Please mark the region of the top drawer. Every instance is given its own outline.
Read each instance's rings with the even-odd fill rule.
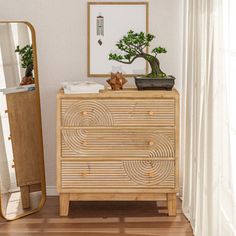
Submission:
[[[67,127],[73,126],[86,127],[101,127],[124,126],[175,126],[175,100],[171,99],[131,100],[114,99],[112,100],[93,100],[61,99],[61,125]]]

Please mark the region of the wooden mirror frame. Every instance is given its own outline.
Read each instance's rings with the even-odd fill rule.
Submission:
[[[45,175],[44,154],[43,143],[42,126],[41,113],[40,98],[39,87],[38,74],[37,53],[36,37],[35,30],[32,24],[28,22],[24,21],[0,21],[0,24],[13,23],[19,23],[26,24],[29,28],[31,32],[33,49],[33,55],[34,75],[35,84],[36,100],[36,104],[38,107],[40,116],[39,119],[41,127],[40,132],[41,139],[38,145],[41,146],[41,154],[42,160],[40,160],[41,166],[40,164],[41,182],[41,189],[42,195],[39,204],[38,208],[32,210],[28,212],[21,214],[13,219],[8,219],[2,214],[1,197],[1,190],[0,193],[0,217],[8,221],[12,221],[26,216],[37,212],[42,209],[45,203],[46,199],[46,184]]]

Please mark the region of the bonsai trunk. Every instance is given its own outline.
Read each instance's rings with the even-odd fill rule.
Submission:
[[[144,58],[149,62],[149,63],[151,67],[151,73],[147,75],[149,76],[147,77],[158,78],[162,78],[166,76],[166,75],[160,68],[160,63],[158,59],[156,57],[148,55],[148,56]]]
[[[138,56],[139,57],[144,58],[150,65],[151,69],[151,73],[147,75],[148,77],[153,78],[162,78],[166,76],[166,75],[160,68],[160,63],[158,59],[156,57],[149,54],[144,53]]]
[[[25,85],[34,84],[33,71],[33,64],[29,64],[31,65],[28,65],[25,72],[25,76],[23,77],[20,84],[21,86]]]
[[[29,64],[31,65],[28,65],[25,72],[25,76],[28,77],[33,76],[33,72],[32,74],[33,68],[33,64]]]

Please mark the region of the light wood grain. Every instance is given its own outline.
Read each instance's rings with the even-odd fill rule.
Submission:
[[[105,195],[104,193],[92,193],[92,196],[91,193],[75,194],[73,194],[73,193],[69,195],[69,200],[72,201],[91,201],[95,199],[97,200],[95,201],[165,201],[167,200],[166,195],[165,193],[152,193],[154,194],[148,193],[140,193],[137,197],[137,194],[135,193],[131,193],[125,192],[127,193],[117,193],[109,194]]]
[[[167,196],[168,211],[168,215],[171,216],[175,216],[177,212],[176,199],[176,194],[170,193],[168,193]]]
[[[145,128],[130,127],[124,128],[91,128],[87,129],[82,128],[70,129],[62,129],[61,140],[61,153],[62,157],[74,157],[83,158],[92,157],[96,158],[109,156],[109,158],[116,157],[121,157],[125,160],[125,157],[146,159],[144,158],[171,158],[175,157],[175,131],[173,128],[169,129],[165,129]]]
[[[134,100],[141,99],[163,99],[161,98],[170,99],[178,99],[179,95],[178,91],[175,88],[171,91],[160,90],[158,91],[153,90],[139,91],[135,88],[127,88],[121,91],[114,91],[105,89],[105,90],[100,91],[100,93],[96,94],[97,93],[77,94],[64,94],[63,90],[62,89],[58,92],[57,97],[59,99],[75,99],[77,100],[84,99],[88,100],[93,99],[105,99],[109,98],[110,99],[114,98],[123,100],[124,99],[130,99]]]
[[[114,161],[110,162],[106,161],[105,162],[97,161],[84,162],[78,161],[77,162],[65,161],[63,159],[61,170],[62,178],[61,184],[63,189],[68,189],[69,193],[73,189],[78,189],[104,188],[117,189],[121,188],[125,188],[129,190],[138,188],[140,189],[144,189],[153,187],[155,192],[155,188],[175,189],[175,178],[174,161],[153,161],[148,160],[136,161],[125,161],[127,160],[119,161]]]
[[[62,189],[61,184],[61,157],[62,159],[61,150],[61,116],[61,100],[59,96],[57,94],[57,106],[56,110],[57,114],[56,123],[56,137],[57,155],[56,164],[57,172],[56,170],[57,184],[57,189],[58,193],[60,193]]]
[[[82,127],[97,126],[103,126],[107,127],[112,126],[127,126],[125,127],[134,126],[174,126],[175,118],[175,112],[174,108],[175,104],[175,99],[158,99],[154,104],[152,100],[148,99],[124,100],[123,99],[121,103],[118,99],[108,100],[72,100],[74,99],[68,100],[62,100],[61,108],[62,110],[62,126],[78,126]]]
[[[25,185],[27,186],[20,186],[21,198],[23,210],[24,209],[30,208],[30,189],[29,185]]]
[[[16,174],[17,186],[23,186],[41,183],[41,177],[40,160],[43,159],[41,147],[39,144],[41,139],[42,139],[41,135],[40,112],[36,104],[36,90],[31,92],[15,93],[7,94],[6,98],[8,110],[8,114],[13,152]]]
[[[67,216],[69,211],[70,195],[65,193],[64,194],[60,194],[60,216]]]
[[[179,104],[177,91],[139,91],[132,89],[117,92],[105,91],[98,94],[68,95],[59,92],[57,98],[57,183],[59,194],[69,194],[69,201],[84,200],[128,200],[138,201],[159,199],[160,196],[167,201],[169,215],[176,215],[176,194],[178,190],[178,170],[179,120]],[[67,209],[67,201],[63,199],[61,209]],[[68,212],[64,210],[63,215]]]

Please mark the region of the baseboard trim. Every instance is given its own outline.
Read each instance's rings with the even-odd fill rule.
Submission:
[[[57,189],[57,187],[55,186],[47,186],[46,188],[47,196],[58,196]]]

